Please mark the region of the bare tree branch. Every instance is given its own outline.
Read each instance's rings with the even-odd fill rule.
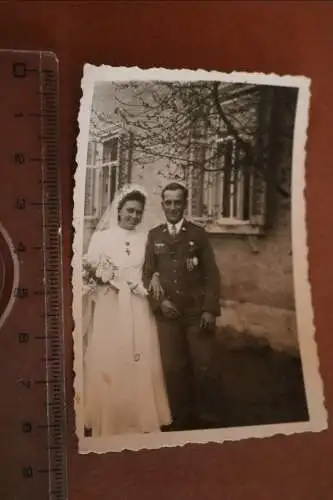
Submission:
[[[170,168],[178,168],[181,175],[185,176],[189,168],[213,172],[224,170],[223,162],[219,161],[219,152],[216,143],[216,138],[228,135],[234,138],[242,153],[234,168],[245,170],[254,168],[258,175],[265,176],[266,163],[261,159],[269,157],[269,152],[257,147],[259,131],[254,113],[258,102],[264,94],[260,86],[220,82],[216,81],[212,82],[202,81],[198,82],[129,82],[116,84],[115,108],[112,112],[104,113],[94,110],[91,115],[91,133],[98,137],[104,131],[117,125],[134,131],[134,162],[143,167],[160,159],[168,160]],[[292,146],[293,126],[295,108],[295,99],[286,97],[281,110],[277,110],[279,142]],[[205,162],[199,162],[193,156],[193,148],[197,145],[206,148]],[[289,192],[277,181],[276,189],[282,196],[287,197]],[[265,148],[271,148],[268,141]]]

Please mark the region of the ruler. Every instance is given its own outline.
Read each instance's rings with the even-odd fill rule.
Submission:
[[[66,415],[64,350],[62,304],[61,216],[58,152],[58,64],[55,56],[49,52],[0,51],[0,89],[1,175],[0,228],[0,388],[1,399],[0,422],[0,500],[63,500],[67,498],[66,461]]]

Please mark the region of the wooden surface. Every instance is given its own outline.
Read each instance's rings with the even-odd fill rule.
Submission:
[[[201,68],[228,71],[235,70],[300,75],[312,78],[312,100],[307,163],[307,187],[310,269],[317,331],[316,335],[329,414],[333,411],[333,306],[333,214],[332,205],[333,174],[332,161],[333,127],[333,67],[332,60],[333,38],[333,4],[329,2],[135,2],[10,2],[0,4],[0,47],[11,49],[39,49],[55,51],[60,61],[61,103],[61,161],[63,192],[63,209],[67,352],[68,362],[70,500],[151,500],[213,499],[234,500],[331,500],[333,496],[333,434],[331,430],[318,434],[310,434],[228,443],[223,445],[189,446],[182,449],[164,449],[157,451],[96,456],[79,456],[76,452],[76,440],[73,427],[71,364],[72,359],[70,265],[72,231],[71,227],[73,175],[75,164],[76,119],[81,94],[80,81],[84,63],[119,65],[160,66],[171,68]]]

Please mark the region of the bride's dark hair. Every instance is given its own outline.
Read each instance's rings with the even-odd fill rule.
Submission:
[[[122,198],[119,203],[117,209],[119,214],[120,211],[124,205],[127,201],[137,201],[141,203],[144,210],[146,202],[146,198],[142,192],[138,191],[131,191]]]

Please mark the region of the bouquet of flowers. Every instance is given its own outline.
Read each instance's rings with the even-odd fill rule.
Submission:
[[[96,286],[101,285],[111,285],[113,281],[117,278],[118,270],[117,266],[114,265],[109,257],[104,256],[100,259],[98,263],[94,264],[89,261],[85,258],[83,259],[82,270],[83,292],[85,294],[91,294],[96,290]]]

